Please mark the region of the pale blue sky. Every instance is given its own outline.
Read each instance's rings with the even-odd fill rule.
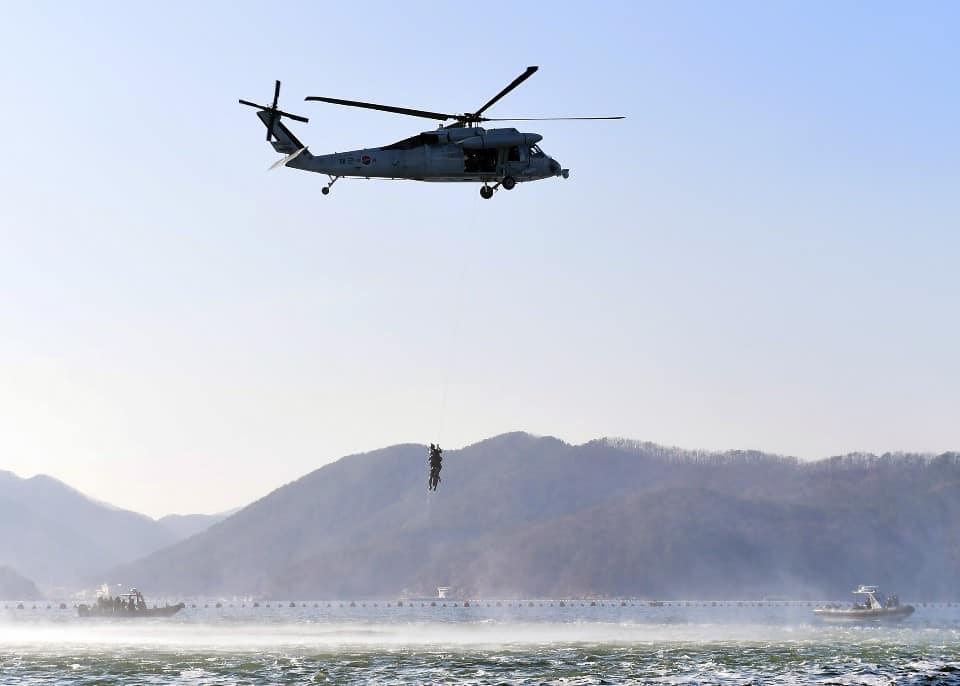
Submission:
[[[399,442],[439,440],[454,448],[506,430],[524,429],[575,441],[614,434],[693,448],[757,448],[810,458],[853,451],[960,449],[960,237],[960,100],[956,80],[960,10],[955,3],[568,3],[501,5],[437,3],[5,3],[0,19],[3,161],[0,167],[0,466],[23,475],[50,473],[101,499],[150,513],[223,510],[244,503],[338,456]],[[321,177],[288,170],[264,172],[278,156],[266,145],[262,125],[236,98],[268,101],[275,77],[284,81],[281,105],[312,120],[291,126],[314,153],[387,143],[432,127],[431,122],[301,101],[311,93],[456,112],[476,108],[531,63],[541,71],[493,109],[494,116],[626,114],[626,122],[525,124],[573,174],[480,199],[475,186],[343,181],[324,199]]]

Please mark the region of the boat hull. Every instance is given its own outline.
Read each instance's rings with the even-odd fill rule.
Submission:
[[[163,607],[147,608],[140,610],[122,610],[104,609],[82,605],[78,609],[78,617],[113,618],[123,619],[132,618],[165,617],[172,616],[176,614],[186,606],[182,602],[175,605],[168,605]]]
[[[883,622],[895,622],[903,620],[913,614],[915,607],[908,605],[895,607],[875,609],[829,608],[816,608],[813,613],[822,620],[829,623],[846,624]]]

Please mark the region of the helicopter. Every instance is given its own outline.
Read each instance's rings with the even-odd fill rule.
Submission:
[[[485,122],[579,120],[617,120],[625,117],[533,117],[489,118],[482,114],[536,72],[538,66],[529,66],[526,70],[476,111],[459,114],[451,114],[320,96],[307,96],[305,100],[355,107],[436,120],[442,122],[436,130],[423,132],[389,145],[315,156],[282,122],[282,118],[307,123],[308,118],[277,109],[281,82],[276,80],[272,104],[267,106],[241,99],[240,104],[256,108],[258,117],[267,128],[266,139],[283,157],[272,165],[271,170],[283,166],[326,175],[330,180],[320,191],[327,196],[335,182],[343,178],[409,180],[436,182],[479,182],[481,198],[490,199],[499,188],[511,190],[519,183],[556,177],[569,178],[569,171],[539,147],[542,136],[537,133],[522,132],[514,128],[484,128],[478,125]]]

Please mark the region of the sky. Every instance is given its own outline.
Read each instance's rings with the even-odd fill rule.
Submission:
[[[448,3],[4,3],[0,20],[0,127],[5,131],[0,179],[0,470],[55,476],[97,499],[149,514],[215,512],[242,505],[341,456],[408,441],[460,447],[505,431],[524,430],[577,443],[607,435],[702,449],[753,448],[810,459],[852,452],[960,450],[960,178],[958,5],[951,3],[706,2],[479,5]],[[541,70],[489,112],[493,116],[626,115],[621,122],[528,122],[519,127],[543,134],[542,148],[571,170],[571,177],[525,184],[485,202],[474,185],[342,180],[323,198],[324,177],[288,169],[265,171],[279,156],[265,143],[263,126],[237,98],[266,102],[281,78],[281,107],[311,119],[289,125],[314,153],[383,145],[434,127],[430,121],[303,101],[310,94],[445,111],[475,110],[529,65]]]

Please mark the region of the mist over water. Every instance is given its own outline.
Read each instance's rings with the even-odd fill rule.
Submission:
[[[0,684],[175,683],[230,684],[305,683],[548,683],[581,684],[620,683],[670,684],[703,683],[960,684],[960,607],[921,608],[909,621],[894,626],[834,627],[818,624],[805,606],[736,607],[556,606],[469,607],[342,607],[309,604],[305,607],[188,608],[170,620],[80,621],[71,610],[0,610]]]

